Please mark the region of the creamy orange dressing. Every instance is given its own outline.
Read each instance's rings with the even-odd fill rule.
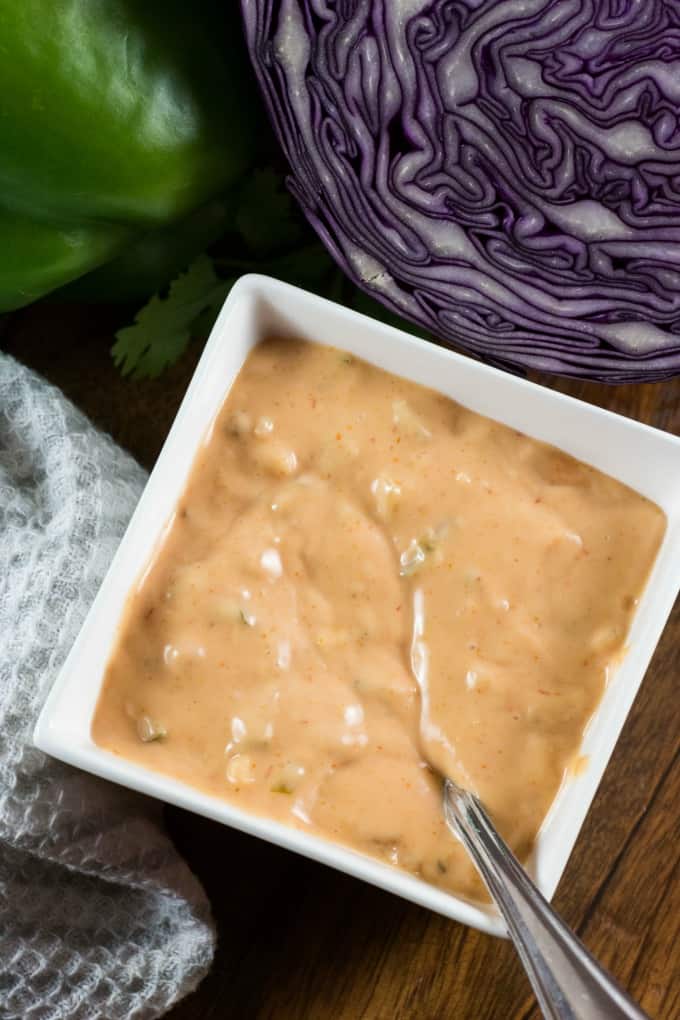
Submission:
[[[196,461],[170,530],[141,585],[130,597],[93,722],[93,738],[103,747],[255,812],[358,849],[471,898],[484,895],[473,868],[442,822],[440,782],[431,764],[478,793],[515,851],[526,857],[567,769],[574,767],[585,725],[601,697],[609,669],[622,652],[631,617],[664,533],[662,510],[620,483],[556,450],[334,349],[288,340],[262,343],[249,357]]]

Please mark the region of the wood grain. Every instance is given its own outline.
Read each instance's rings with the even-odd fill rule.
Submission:
[[[425,911],[333,871],[193,815],[169,807],[166,818],[174,840],[208,890],[220,934],[214,969],[198,990],[169,1014],[170,1020],[462,1020],[533,1020],[541,1016],[511,946]],[[592,950],[656,1020],[678,1020],[680,1014],[680,740],[678,690],[680,671],[680,613],[676,607],[608,768],[557,893],[555,904]],[[196,346],[161,381],[138,383],[121,380],[107,354],[115,326],[130,317],[127,309],[38,307],[12,317],[4,332],[2,346],[57,384],[97,423],[148,467],[154,463],[200,352]],[[679,435],[680,431],[680,379],[658,384],[614,387],[536,376],[546,385]]]

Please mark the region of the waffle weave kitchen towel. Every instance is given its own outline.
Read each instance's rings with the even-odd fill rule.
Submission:
[[[7,356],[0,353],[0,1019],[9,1020],[139,1020],[158,1016],[199,983],[213,959],[214,932],[204,892],[163,831],[160,805],[50,759],[32,746],[32,733],[39,709],[78,631],[141,492],[146,476],[133,460],[99,432],[54,388]]]

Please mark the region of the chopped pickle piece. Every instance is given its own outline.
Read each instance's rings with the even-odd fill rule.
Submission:
[[[298,466],[297,458],[294,451],[281,441],[272,440],[268,443],[259,445],[254,453],[257,463],[269,474],[280,477],[292,476],[296,471]]]
[[[240,438],[250,433],[252,429],[252,418],[245,410],[236,410],[231,416],[228,421],[227,428],[228,432],[232,435]]]
[[[227,746],[227,751],[231,751],[236,745],[249,750],[266,748],[271,742],[275,733],[275,725],[280,697],[280,688],[274,683],[264,683],[256,686],[247,697],[240,699],[237,714],[232,715],[230,724],[231,732],[231,740]]]
[[[253,758],[249,755],[241,753],[234,753],[229,759],[226,770],[226,777],[229,782],[235,785],[255,783],[256,779],[256,764]]]
[[[272,775],[271,792],[290,795],[294,793],[305,775],[305,769],[302,765],[292,762],[288,762],[280,768]]]
[[[400,556],[400,574],[407,577],[412,575],[418,571],[424,564],[426,560],[426,552],[416,540],[412,539],[408,547]]]
[[[242,622],[242,610],[239,602],[234,599],[220,597],[216,597],[211,602],[211,612],[217,622]]]
[[[260,557],[260,565],[267,576],[272,580],[277,580],[282,576],[283,568],[279,552],[276,548],[269,548],[264,550]]]
[[[419,541],[421,548],[427,553],[433,552],[437,546],[437,537],[434,529],[428,528]]]
[[[401,495],[401,487],[394,481],[385,475],[381,474],[375,478],[371,484],[371,491],[374,497],[375,507],[377,515],[384,521],[388,521],[392,516]]]
[[[359,457],[361,452],[359,445],[350,437],[345,436],[340,439],[336,437],[324,444],[320,451],[317,463],[319,472],[323,478],[328,478],[349,465]]]
[[[137,721],[137,731],[139,738],[142,742],[146,743],[161,739],[167,736],[167,731],[163,725],[153,720],[147,715],[141,715]]]
[[[403,434],[422,439],[431,439],[433,435],[405,400],[398,400],[393,402],[392,407],[393,422]]]
[[[412,575],[421,569],[428,561],[437,564],[441,562],[443,558],[441,551],[441,543],[448,533],[448,524],[444,523],[437,528],[428,527],[418,540],[412,539],[408,547],[400,556],[400,574],[407,577]]]
[[[625,636],[624,630],[617,624],[608,624],[597,629],[593,634],[590,643],[590,649],[598,653],[611,653],[616,647],[620,645]]]
[[[274,430],[274,421],[269,417],[261,416],[258,420],[253,430],[254,435],[259,438],[266,438],[272,434]]]

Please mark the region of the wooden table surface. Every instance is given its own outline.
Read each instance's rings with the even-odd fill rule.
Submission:
[[[167,808],[167,823],[176,843],[208,890],[219,931],[219,946],[212,971],[201,987],[168,1015],[173,1020],[448,1020],[531,1020],[541,1016],[511,945],[444,919],[327,868],[180,810]],[[680,614],[676,605],[555,897],[555,905],[594,953],[656,1020],[680,1019],[680,725]],[[109,358],[111,331],[123,313],[118,309],[36,307],[11,318],[1,345],[55,383],[98,424],[150,469],[159,450],[199,355],[196,346],[159,381],[134,383],[120,379]],[[676,434],[680,433],[680,381],[615,388],[541,377],[541,382]]]

